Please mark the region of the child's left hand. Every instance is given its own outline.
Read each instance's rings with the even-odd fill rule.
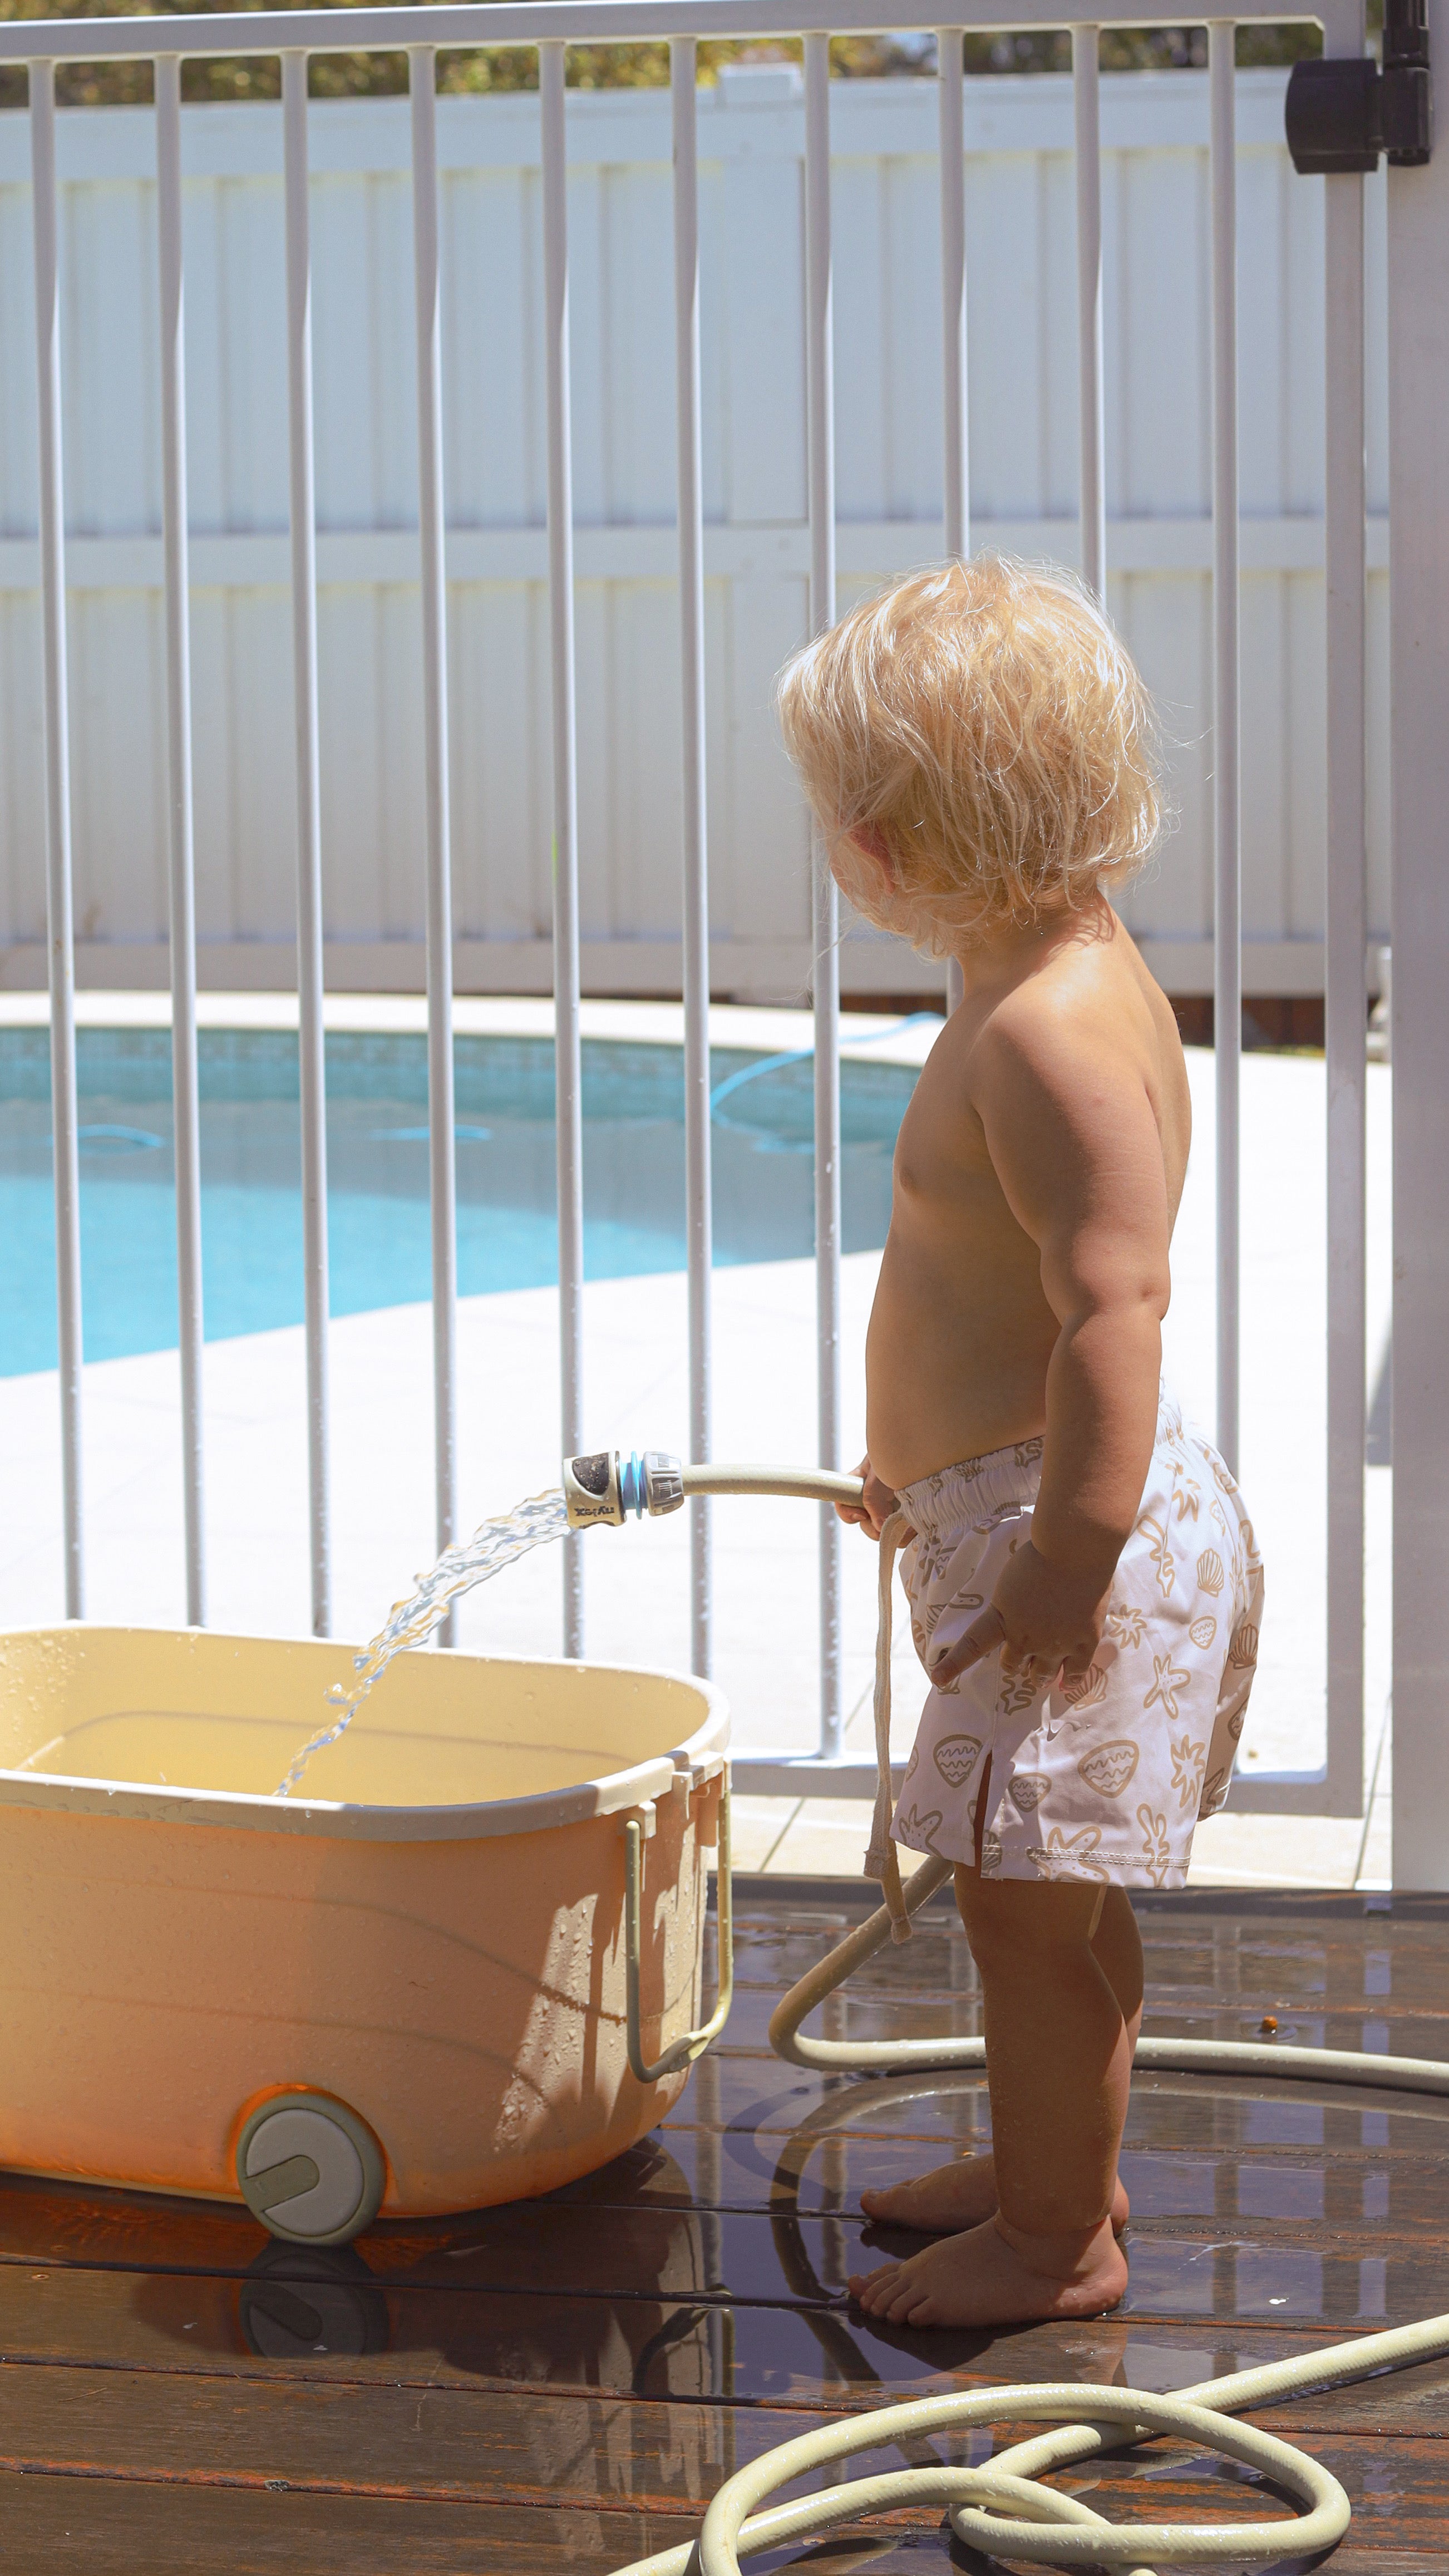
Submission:
[[[981,1644],[973,1633],[993,1611],[1000,1628],[1001,1661],[1003,1672],[1072,1677],[1090,1668],[1102,1631],[1111,1583],[1100,1589],[1098,1574],[1078,1575],[1047,1561],[1028,1540],[1012,1551],[999,1579],[990,1609],[929,1672],[933,1686],[944,1689],[981,1656]]]
[[[1113,1570],[1109,1569],[1104,1583],[1100,1565],[1086,1571],[1071,1570],[1043,1557],[1028,1538],[1011,1552],[997,1582],[993,1601],[1006,1631],[1001,1651],[1003,1670],[1012,1674],[1034,1666],[1039,1674],[1072,1678],[1088,1671],[1101,1638]]]

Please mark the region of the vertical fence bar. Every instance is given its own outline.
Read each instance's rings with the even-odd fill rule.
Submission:
[[[702,1462],[711,1456],[711,1282],[712,1248],[709,1009],[710,996],[705,727],[704,602],[700,377],[696,42],[682,37],[671,42],[675,272],[677,468],[683,742],[683,977],[688,1287],[690,1457]],[[710,1501],[702,1495],[691,1500],[691,1668],[705,1677],[712,1671],[712,1582]]]
[[[290,48],[282,54],[287,315],[289,480],[297,841],[299,1064],[307,1397],[311,1614],[314,1634],[326,1636],[331,1628],[329,1295],[316,579],[315,492],[306,52]]]
[[[967,293],[964,162],[964,33],[959,29],[941,29],[937,33],[940,208],[943,305],[943,480],[945,553],[949,559],[964,560],[970,552],[969,483],[969,435],[967,401]],[[947,1014],[957,1008],[964,991],[962,969],[954,957],[947,960]]]
[[[43,645],[47,917],[65,1604],[67,1618],[83,1617],[85,1597],[81,1427],[82,1333],[65,569],[54,65],[40,60],[28,66],[38,378],[39,514]]]
[[[811,33],[804,38],[805,132],[805,210],[808,492],[810,536],[810,629],[816,635],[835,619],[835,494],[829,82],[829,36]],[[814,1022],[815,1216],[818,1358],[818,1439],[821,1462],[832,1469],[839,1464],[841,1417],[840,1296],[839,899],[818,826],[813,827],[812,905]],[[843,1736],[840,1618],[840,1524],[831,1508],[820,1512],[820,1755],[828,1760],[840,1754]]]
[[[1083,575],[1094,595],[1105,604],[1106,538],[1100,135],[1099,29],[1095,25],[1072,28],[1078,295],[1080,505],[1080,540]]]
[[[1429,165],[1388,168],[1388,276],[1390,751],[1392,861],[1393,1269],[1392,1461],[1394,1482],[1393,1877],[1396,1888],[1449,1888],[1449,1625],[1445,1616],[1445,1566],[1449,1559],[1449,1378],[1444,1349],[1445,1280],[1449,1275],[1449,1014],[1444,1005],[1445,960],[1449,957],[1449,874],[1444,861],[1444,818],[1449,809],[1449,516],[1444,507],[1444,439],[1449,410],[1449,155],[1441,143]],[[1431,59],[1449,61],[1449,0],[1426,0]]]
[[[1210,103],[1214,697],[1215,1019],[1217,1274],[1217,1444],[1229,1468],[1236,1474],[1239,1444],[1239,1305],[1240,1259],[1239,1106],[1241,1033],[1241,909],[1239,739],[1239,639],[1234,22],[1215,20],[1209,26]]]
[[[181,148],[181,68],[178,56],[163,56],[155,64],[161,343],[163,506],[167,673],[169,905],[179,1341],[187,1623],[199,1627],[206,1619],[203,1416],[202,1411],[203,1315],[197,1043],[194,861]]]
[[[1367,903],[1365,751],[1365,453],[1363,180],[1347,173],[1325,179],[1327,748],[1325,1027],[1327,1103],[1327,1804],[1330,1812],[1357,1816],[1363,1802],[1365,1349],[1366,1329],[1366,985]]]
[[[457,1273],[446,593],[442,421],[439,213],[435,90],[436,48],[409,48],[412,149],[419,454],[419,513],[424,675],[424,751],[427,851],[426,961],[428,1014],[429,1138],[433,1317],[436,1539],[440,1553],[457,1539]],[[442,1645],[455,1643],[452,1614],[439,1631]]]
[[[960,29],[941,29],[937,34],[938,68],[939,162],[942,283],[943,477],[945,551],[948,558],[962,560],[970,551],[967,386],[967,294],[964,156],[964,35]]]
[[[576,699],[575,670],[565,48],[561,40],[545,40],[539,48],[546,323],[548,530],[554,814],[554,957],[561,1404],[563,1451],[572,1455],[583,1443],[582,1337],[583,1275],[582,1134],[578,888]],[[579,1656],[584,1648],[584,1592],[581,1541],[577,1534],[564,1542],[564,1653]]]

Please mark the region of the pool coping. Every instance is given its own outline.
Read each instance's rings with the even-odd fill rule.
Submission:
[[[814,1052],[813,1016],[806,1010],[731,1004],[710,1004],[710,1045],[764,1053]],[[841,1018],[841,1053],[849,1059],[921,1066],[943,1023],[938,1014],[904,1012],[896,1023],[875,1014],[844,1012]],[[580,1012],[582,1038],[679,1047],[683,1041],[683,1010],[679,1003],[583,1000]],[[553,1039],[555,1006],[549,998],[456,996],[452,1004],[455,1036]],[[329,1033],[423,1035],[427,1027],[427,1005],[423,996],[334,993],[324,997],[324,1026]],[[200,1029],[292,1033],[298,1029],[297,995],[272,992],[216,992],[197,995],[197,1019]],[[75,995],[76,1025],[87,1029],[170,1030],[171,996],[163,991],[88,989]],[[44,992],[0,992],[0,1029],[49,1027],[49,996]]]

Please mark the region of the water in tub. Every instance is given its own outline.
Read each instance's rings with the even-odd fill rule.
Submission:
[[[419,1577],[413,1593],[395,1604],[384,1626],[355,1661],[356,1679],[350,1687],[338,1683],[328,1695],[338,1713],[298,1751],[274,1794],[285,1798],[298,1786],[313,1756],[340,1739],[355,1713],[397,1654],[422,1644],[443,1619],[455,1597],[494,1576],[539,1545],[563,1537],[568,1529],[567,1508],[562,1490],[553,1489],[519,1503],[512,1511],[483,1523],[468,1542],[446,1549],[427,1574]]]

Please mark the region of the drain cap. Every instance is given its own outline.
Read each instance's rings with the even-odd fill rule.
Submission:
[[[319,2245],[344,2243],[368,2226],[380,2207],[385,2181],[383,2158],[370,2129],[347,2105],[327,2095],[300,2091],[269,2099],[246,2120],[238,2143],[236,2165],[238,2186],[250,2210],[273,2235],[292,2241]]]

